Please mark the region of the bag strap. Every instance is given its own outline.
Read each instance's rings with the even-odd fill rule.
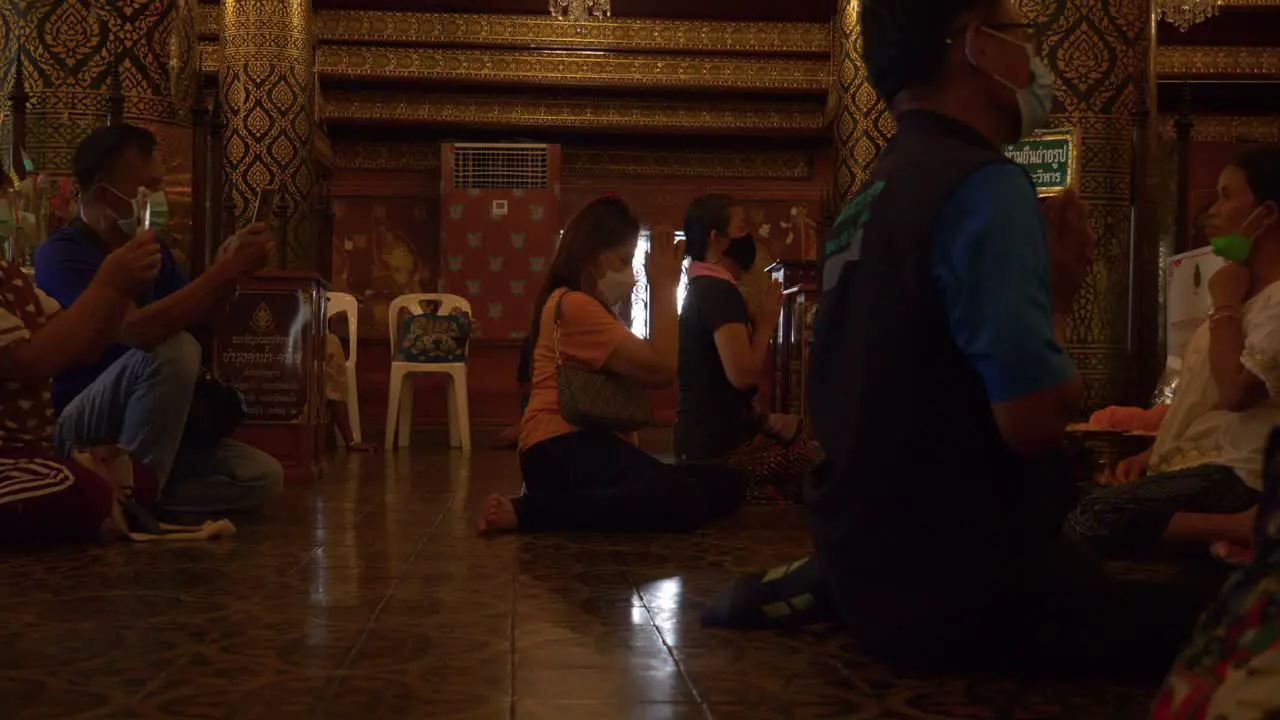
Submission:
[[[571,291],[564,287],[563,291],[555,301],[553,316],[553,340],[555,363],[557,368],[562,366],[560,347],[560,323],[562,315],[562,304],[564,299]]]

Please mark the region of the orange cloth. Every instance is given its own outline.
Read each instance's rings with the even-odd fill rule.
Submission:
[[[558,298],[567,292],[562,289],[553,292],[542,310],[539,334],[534,348],[532,366],[532,385],[529,402],[522,420],[518,447],[521,452],[537,443],[581,429],[565,421],[560,412],[555,355],[555,305]],[[561,361],[568,366],[591,371],[599,371],[615,348],[630,335],[630,331],[598,301],[585,293],[569,292],[561,305],[560,342]],[[626,433],[618,435],[629,442],[633,441],[634,433]]]
[[[1107,407],[1094,413],[1090,418],[1089,425],[1092,428],[1113,430],[1125,432],[1157,432],[1170,406],[1162,404],[1150,409],[1116,406]]]

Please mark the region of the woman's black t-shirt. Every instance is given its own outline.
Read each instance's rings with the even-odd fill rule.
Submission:
[[[750,326],[747,304],[738,287],[726,279],[702,276],[690,280],[679,321],[679,361],[678,374],[679,401],[673,435],[673,448],[677,460],[704,460],[722,457],[746,443],[755,435],[753,404],[755,388],[745,391],[735,388],[728,379],[714,340],[714,333],[723,326],[736,323]]]

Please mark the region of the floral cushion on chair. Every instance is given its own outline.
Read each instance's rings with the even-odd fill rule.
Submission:
[[[1227,582],[1220,595],[1201,618],[1192,639],[1176,661],[1152,708],[1152,720],[1270,720],[1280,717],[1280,428],[1273,431],[1268,445],[1264,470],[1264,489],[1256,520],[1253,556],[1249,562]]]
[[[465,362],[467,342],[471,332],[471,319],[469,314],[460,310],[447,315],[427,314],[412,315],[402,319],[400,325],[399,342],[395,360],[402,362],[427,363],[450,363]]]

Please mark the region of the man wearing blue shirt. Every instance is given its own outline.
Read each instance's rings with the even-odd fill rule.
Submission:
[[[751,594],[758,619],[829,610],[842,621],[864,653],[916,672],[995,671],[1029,674],[1159,678],[1164,673],[1212,596],[1114,577],[1062,528],[1078,492],[1063,441],[1066,424],[1082,409],[1082,384],[1062,342],[1063,320],[1085,278],[1093,247],[1086,209],[1074,192],[1048,201],[1042,211],[1029,176],[1005,156],[1001,148],[1047,125],[1053,102],[1054,80],[1040,60],[1038,30],[1009,0],[862,0],[860,21],[867,77],[898,120],[898,131],[827,237],[806,393],[813,433],[827,457],[811,478],[807,497],[816,558],[742,581],[712,609],[726,611],[709,619],[750,624],[752,607],[739,598]]]
[[[181,446],[200,367],[201,347],[188,330],[209,326],[225,298],[233,294],[240,280],[265,267],[274,242],[264,226],[254,225],[242,231],[219,249],[217,260],[207,273],[189,283],[177,266],[169,248],[162,243],[162,265],[154,282],[139,293],[123,324],[117,341],[98,358],[56,376],[52,398],[59,413],[56,441],[63,452],[104,440],[116,441],[157,474],[162,490],[158,508],[177,515],[220,513],[256,508],[280,490],[284,473],[278,461],[260,450],[227,438],[214,447]],[[140,190],[160,187],[164,175],[153,134],[142,128],[124,124],[95,129],[76,149],[73,170],[80,193],[80,216],[46,240],[37,251],[35,261],[37,287],[68,308],[88,286],[108,252],[124,244],[140,230]]]

